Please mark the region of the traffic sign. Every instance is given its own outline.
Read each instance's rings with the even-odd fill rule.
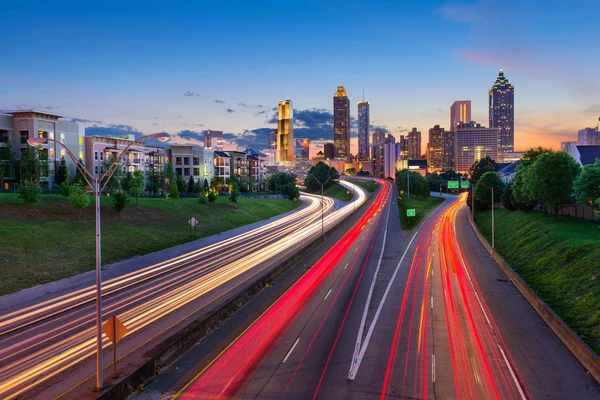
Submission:
[[[407,217],[415,217],[416,215],[416,210],[414,209],[407,209]]]
[[[128,330],[119,319],[116,315],[113,315],[103,324],[102,329],[111,342],[113,342],[113,378],[117,378],[117,349],[116,351],[117,344],[126,334]]]
[[[195,227],[198,223],[198,221],[193,217],[187,222],[192,226],[190,227]]]
[[[404,194],[404,190],[400,190],[400,195],[403,195]]]
[[[470,181],[466,180],[462,180],[464,181],[461,181],[461,188],[467,189],[470,188]]]
[[[459,181],[448,181],[448,189],[458,189],[459,187]]]

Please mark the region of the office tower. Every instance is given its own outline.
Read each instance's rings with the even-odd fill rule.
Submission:
[[[337,159],[345,161],[349,159],[350,153],[350,103],[345,90],[344,86],[338,86],[333,100],[334,106],[334,135],[335,157]]]
[[[310,142],[308,138],[297,138],[299,139],[295,139],[295,157],[296,161],[309,161],[309,156]]]
[[[382,144],[383,150],[383,154],[382,173],[381,177],[395,179],[396,166],[398,150],[397,152],[397,145],[394,140],[387,140]]]
[[[293,108],[291,100],[283,100],[279,102],[278,111],[278,120],[277,143],[277,162],[293,162],[295,157],[294,150],[293,123]]]
[[[411,132],[408,133],[406,137],[407,145],[407,153],[408,159],[412,159],[421,158],[422,153],[421,152],[421,132],[416,129],[418,128],[413,128]]]
[[[455,101],[452,105],[450,109],[450,130],[454,130],[458,123],[465,123],[471,121],[471,100],[466,100],[464,101]]]
[[[578,131],[578,138],[577,145],[589,145],[600,144],[597,139],[598,135],[598,128],[593,128],[587,127]]]
[[[568,153],[570,153],[571,150],[573,146],[575,146],[579,143],[575,142],[561,142],[561,151]]]
[[[455,159],[454,140],[455,134],[453,130],[447,131],[442,131],[442,160],[441,171],[455,170]]]
[[[384,134],[382,130],[383,129],[378,128],[373,131],[373,135],[372,142],[373,145],[378,143],[383,142],[384,138]]]
[[[497,78],[489,92],[489,124],[490,128],[499,128],[499,136],[498,151],[500,162],[503,158],[503,153],[510,153],[514,152],[514,86],[509,83],[501,69]]]
[[[486,157],[489,157],[498,162],[499,155],[498,144],[498,137],[500,133],[500,128],[489,128],[483,127],[475,122],[461,123],[456,127],[454,135],[455,160],[456,166],[455,171],[461,173],[467,173],[474,162]]]
[[[334,159],[335,153],[335,148],[333,143],[325,143],[323,153],[324,151],[324,156],[325,160],[329,160]]]
[[[209,129],[204,131],[204,147],[212,148],[216,148],[220,146],[224,140],[223,135],[223,131],[218,131]]]
[[[358,155],[357,157],[359,161],[364,161],[370,159],[369,135],[370,119],[370,105],[368,101],[363,101],[358,103]]]
[[[429,139],[427,156],[428,164],[428,168],[429,172],[433,172],[442,170],[443,158],[443,146],[444,136],[445,130],[438,125],[436,125],[429,130]]]
[[[271,149],[277,149],[277,129],[271,129],[268,134],[268,148]]]

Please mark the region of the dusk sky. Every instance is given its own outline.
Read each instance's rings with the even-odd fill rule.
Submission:
[[[592,0],[558,1],[505,0],[463,1],[420,0],[416,1],[256,1],[110,2],[6,2],[1,6],[3,56],[0,65],[0,109],[44,108],[69,117],[87,121],[88,134],[129,131],[149,133],[163,130],[175,135],[178,142],[199,140],[202,129],[219,129],[239,137],[240,142],[261,149],[266,143],[266,129],[272,127],[273,110],[281,99],[291,99],[297,112],[295,137],[332,140],[330,113],[337,85],[345,85],[352,104],[352,117],[357,117],[356,103],[363,97],[371,102],[371,122],[397,135],[416,126],[422,132],[424,144],[433,124],[449,127],[449,108],[454,100],[472,100],[474,120],[488,126],[488,92],[501,67],[515,88],[515,146],[518,151],[537,144],[557,148],[561,141],[576,140],[577,129],[596,125],[600,114],[600,30],[597,23],[600,12],[600,2]]]

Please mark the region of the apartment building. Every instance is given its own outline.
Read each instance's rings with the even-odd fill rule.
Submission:
[[[225,183],[230,179],[231,175],[231,165],[230,167],[231,158],[228,153],[221,151],[214,151],[214,178],[220,178],[223,183]]]
[[[60,161],[64,157],[72,177],[75,172],[75,164],[67,154],[63,145],[76,157],[85,162],[84,147],[84,139],[85,133],[83,125],[64,120],[64,116],[46,111],[31,109],[21,109],[23,110],[5,111],[0,115],[0,146],[5,146],[10,141],[13,151],[15,160],[20,160],[22,152],[28,147],[27,140],[36,137],[51,139],[61,143],[51,141],[38,147],[40,161],[46,168],[40,168],[40,183],[43,188],[52,189],[55,185],[55,177]],[[5,180],[3,189],[9,190],[20,179],[19,172],[15,170],[9,178]]]
[[[203,185],[206,180],[209,185],[214,177],[214,167],[215,151],[209,148],[192,145],[171,145],[168,154],[168,158],[176,175],[181,175],[187,182],[192,175],[195,181],[199,181]]]

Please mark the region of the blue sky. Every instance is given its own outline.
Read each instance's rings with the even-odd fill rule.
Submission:
[[[330,110],[337,85],[345,85],[351,100],[353,117],[364,88],[366,99],[371,101],[371,120],[398,135],[414,126],[422,130],[425,143],[428,129],[436,124],[449,127],[449,107],[454,100],[470,99],[473,103],[473,119],[487,125],[487,92],[501,67],[516,89],[516,144],[518,149],[536,144],[557,147],[561,140],[575,139],[577,129],[596,124],[600,111],[600,81],[598,77],[600,32],[596,23],[600,5],[594,1],[476,1],[266,1],[123,2],[52,2],[11,2],[1,7],[4,58],[0,64],[0,109],[47,107],[57,113],[90,121],[85,126],[106,131],[131,130],[142,132],[165,131],[174,134],[182,131],[199,132],[206,128],[219,129],[240,137],[240,141],[264,143],[268,123],[279,100],[292,99],[297,110]],[[305,114],[302,122],[311,138],[331,139],[328,122]]]

